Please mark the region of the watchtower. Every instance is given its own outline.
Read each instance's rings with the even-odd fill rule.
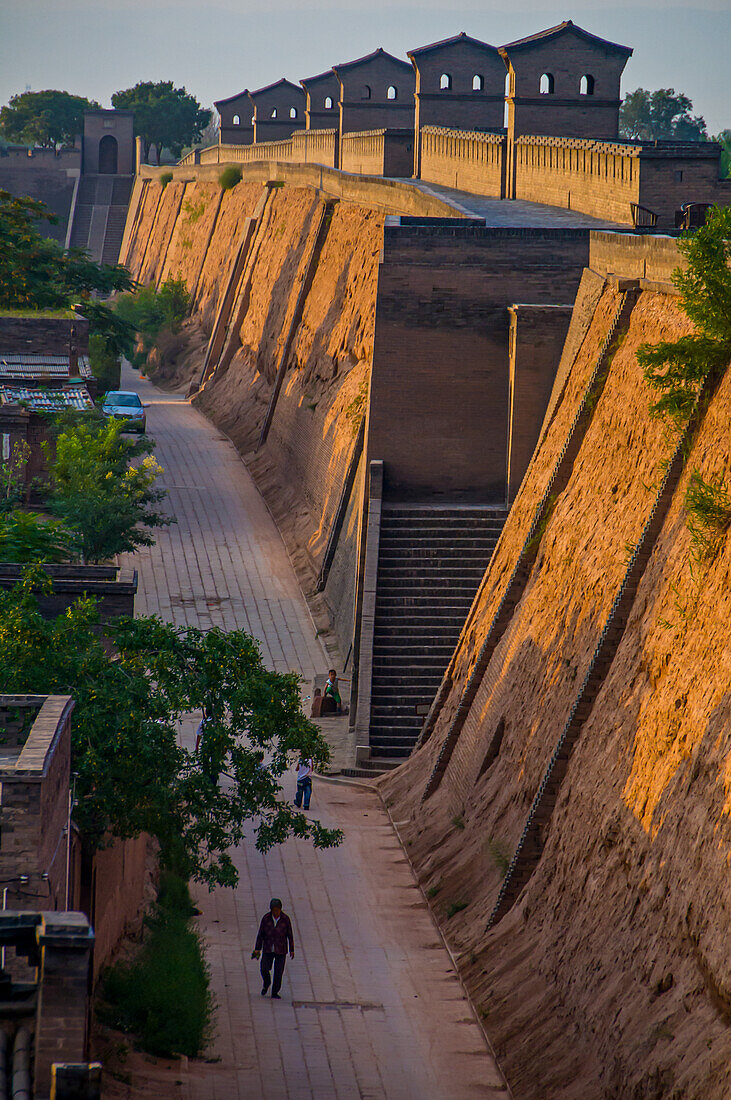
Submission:
[[[85,111],[82,144],[82,175],[113,175],[130,176],[134,174],[135,164],[134,114],[132,110],[99,109]]]
[[[332,69],[313,77],[305,79],[300,82],[306,93],[306,108],[305,113],[307,130],[326,129],[337,129],[339,124],[339,112],[340,82]]]
[[[408,52],[415,71],[415,173],[419,174],[419,128],[427,125],[466,130],[502,130],[504,122],[505,64],[497,48],[462,33]]]
[[[499,51],[508,67],[509,81],[507,97],[509,141],[524,134],[612,140],[618,138],[621,75],[633,49],[594,36],[569,20],[554,27],[500,47]]]
[[[254,131],[252,107],[248,88],[243,91],[225,99],[213,103],[220,116],[219,142],[223,144],[248,145],[252,144],[254,140]]]
[[[253,109],[254,143],[281,140],[290,137],[292,132],[305,127],[305,117],[306,97],[302,87],[282,77],[283,79],[248,94]]]
[[[415,75],[412,65],[380,49],[355,61],[332,67],[339,84],[339,135],[377,129],[398,128],[412,129],[414,125],[414,107]]]

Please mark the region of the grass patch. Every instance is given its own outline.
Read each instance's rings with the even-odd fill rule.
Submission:
[[[233,189],[242,179],[242,172],[240,168],[235,166],[228,166],[219,174],[219,185],[224,191]]]
[[[487,851],[498,869],[503,876],[506,874],[510,863],[511,855],[507,845],[502,841],[494,839],[489,839],[486,844]]]
[[[163,191],[169,183],[173,181],[173,175],[171,171],[167,171],[162,173],[159,177],[159,181]]]
[[[161,877],[157,903],[145,923],[142,945],[135,959],[130,962],[119,962],[107,970],[102,979],[102,1001],[99,1007],[99,1015],[103,1023],[136,1035],[141,1049],[157,1056],[187,1055],[194,1058],[203,1050],[209,1037],[214,1003],[209,988],[209,972],[198,932],[191,925],[191,915],[194,911],[186,881],[171,872],[165,872]]]
[[[429,900],[433,900],[439,893],[441,889],[441,884],[437,884],[432,886],[426,890],[426,896]]]
[[[460,830],[465,830],[465,824],[463,816],[461,815],[455,815],[451,820],[454,827]]]
[[[446,916],[450,920],[453,916],[467,908],[469,902],[463,901],[456,901],[449,904],[446,909]]]

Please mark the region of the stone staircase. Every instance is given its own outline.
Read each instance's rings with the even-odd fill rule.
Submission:
[[[131,177],[96,176],[88,175],[81,178],[75,207],[70,240],[70,247],[87,250],[94,261],[111,264],[117,262],[121,245],[133,181]]]
[[[506,518],[507,511],[483,506],[384,504],[381,521],[372,666],[370,728],[369,735],[373,769],[383,770],[385,764],[408,756],[417,739],[427,711],[437,691]]]

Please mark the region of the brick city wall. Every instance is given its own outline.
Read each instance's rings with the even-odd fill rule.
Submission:
[[[386,227],[379,279],[367,446],[368,459],[384,461],[385,497],[445,495],[498,503],[505,501],[509,403],[508,306],[522,298],[538,303],[572,302],[589,252],[589,231],[503,230],[454,226],[403,225]],[[523,412],[516,405],[516,420]]]
[[[499,197],[503,196],[506,147],[505,134],[472,133],[429,126],[422,129],[420,135],[421,180],[478,194]]]
[[[515,143],[515,198],[571,209],[623,224],[632,225],[631,203],[640,201],[640,169],[639,148],[626,145],[548,137],[521,137]]]
[[[508,499],[510,503],[514,500],[535,448],[549,401],[572,313],[573,304],[555,305],[514,304],[510,309],[509,358],[509,382]]]
[[[365,459],[361,456],[342,527],[324,591],[325,600],[328,606],[341,652],[347,654],[353,638],[360,520],[363,494]]]
[[[403,130],[383,130],[344,134],[341,140],[340,167],[342,171],[364,175],[378,175],[386,177],[409,177],[413,174],[414,150],[414,133],[412,128]]]

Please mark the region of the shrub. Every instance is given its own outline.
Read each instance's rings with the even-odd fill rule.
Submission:
[[[141,949],[134,961],[117,963],[106,972],[103,979],[100,1015],[108,1025],[136,1033],[143,1049],[156,1056],[186,1055],[194,1058],[203,1050],[210,1034],[213,1004],[209,986],[209,973],[200,936],[191,923],[190,895],[186,881],[168,873],[162,878],[158,899],[151,916],[147,920]]]
[[[55,456],[49,461],[50,491],[47,509],[79,533],[85,562],[101,562],[121,553],[155,543],[148,529],[168,525],[171,519],[154,508],[166,495],[155,487],[155,481],[162,471],[150,453],[153,444],[146,440],[133,440],[122,434],[124,422],[110,419],[99,423],[81,420],[62,429],[55,442]],[[141,464],[132,465],[132,460],[146,454]],[[50,458],[51,449],[45,444],[46,455]]]
[[[65,524],[57,520],[45,518],[37,513],[15,510],[0,518],[0,561],[11,563],[26,564],[36,562],[55,563],[72,560],[79,556],[80,540],[78,533],[72,530]]]
[[[153,286],[144,287],[133,293],[121,295],[115,303],[115,314],[133,328],[143,339],[149,350],[163,327],[167,327],[174,332],[178,331],[190,308],[190,298],[185,281],[181,278],[176,279],[168,278],[158,290]]]
[[[119,389],[121,382],[121,365],[119,357],[110,350],[107,340],[99,333],[90,335],[89,340],[89,356],[92,373],[99,383],[99,389],[100,395],[108,391]]]
[[[715,482],[704,480],[696,470],[691,474],[684,501],[687,514],[686,524],[690,532],[696,560],[712,556],[717,550],[731,524],[731,494],[723,479]]]
[[[463,901],[453,902],[448,905],[446,911],[446,916],[450,920],[453,916],[467,908],[469,902]]]
[[[223,169],[219,176],[219,183],[222,190],[226,191],[234,188],[242,180],[242,172],[239,167],[230,165]]]
[[[171,171],[166,171],[161,173],[159,177],[159,181],[163,191],[169,183],[173,181],[173,175]]]

